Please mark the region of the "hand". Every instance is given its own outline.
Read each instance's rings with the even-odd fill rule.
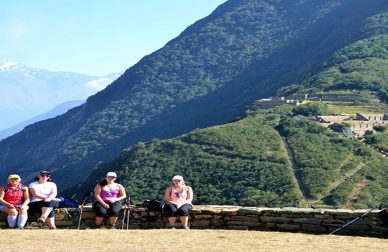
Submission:
[[[46,202],[50,202],[52,200],[49,198],[47,198],[42,201]]]
[[[112,199],[107,201],[111,203],[112,203],[112,204],[116,202],[116,200]]]
[[[11,204],[7,207],[10,209],[16,209],[14,205]]]
[[[109,209],[110,208],[109,204],[105,203],[103,205],[104,208]]]

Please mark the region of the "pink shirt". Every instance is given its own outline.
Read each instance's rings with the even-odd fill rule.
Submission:
[[[115,182],[114,185],[115,187],[111,189],[107,186],[102,187],[101,190],[100,195],[101,199],[105,202],[113,199],[117,199],[117,197],[119,194],[119,188]]]
[[[183,204],[187,204],[187,202],[188,196],[189,186],[185,186],[182,191],[182,193],[178,192],[181,190],[175,188],[173,185],[171,188],[170,201],[176,205],[177,205],[178,208],[182,206]]]

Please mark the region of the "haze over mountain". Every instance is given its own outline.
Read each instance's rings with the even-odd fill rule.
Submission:
[[[60,104],[49,111],[40,115],[34,117],[28,120],[18,124],[12,127],[2,130],[0,130],[0,140],[1,140],[16,133],[21,131],[25,127],[36,122],[48,119],[62,114],[66,112],[70,109],[80,105],[86,101],[79,100],[75,100],[77,101],[68,101],[61,104]]]
[[[3,119],[0,122],[0,130],[8,128],[25,121],[33,117],[46,112],[58,105],[67,101],[80,100],[86,100],[87,97],[94,94],[104,88],[119,76],[119,74],[113,74],[106,76],[100,77],[68,72],[53,72],[42,69],[29,67],[22,64],[10,61],[0,63],[0,114]]]
[[[302,82],[325,68],[326,63],[333,54],[344,47],[368,36],[363,27],[367,19],[388,10],[388,2],[381,0],[366,1],[362,0],[285,0],[281,1],[269,0],[230,0],[216,9],[212,14],[189,27],[179,36],[154,53],[145,57],[104,90],[88,98],[85,104],[72,110],[61,116],[26,127],[23,131],[0,142],[0,175],[4,176],[10,172],[17,172],[28,179],[32,178],[37,170],[45,169],[52,170],[60,188],[65,188],[81,182],[100,161],[107,161],[119,154],[121,150],[140,141],[147,141],[153,138],[167,138],[176,136],[194,129],[229,122],[244,114],[246,108],[253,100],[274,94],[279,87]],[[77,174],[69,179],[69,174]]]

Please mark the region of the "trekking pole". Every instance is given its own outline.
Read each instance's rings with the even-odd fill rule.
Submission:
[[[126,228],[128,231],[129,227],[129,222],[131,213],[130,211],[131,201],[130,197],[128,197],[127,201],[128,199],[127,210],[126,208],[127,213]]]
[[[79,230],[81,225],[82,215],[85,203],[87,200],[91,192],[92,191],[88,191],[84,196],[81,202],[81,204],[79,208],[79,215],[78,226],[78,230]]]
[[[356,218],[348,222],[342,226],[338,228],[330,233],[328,234],[331,235],[346,227],[347,226],[351,225],[351,224],[367,215],[368,214],[372,211],[374,210],[372,209],[370,209],[370,210],[366,212],[360,216],[359,216]]]
[[[128,205],[127,198],[124,202],[123,215],[121,229],[124,229],[124,226],[126,218],[127,211]]]

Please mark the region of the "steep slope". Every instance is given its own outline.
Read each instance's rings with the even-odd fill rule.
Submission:
[[[19,134],[0,142],[0,176],[12,171],[19,172],[28,178],[33,177],[33,171],[43,168],[54,170],[60,187],[66,187],[83,180],[98,161],[110,160],[124,148],[139,141],[177,136],[192,129],[230,121],[243,113],[245,106],[257,98],[273,94],[278,87],[301,80],[321,69],[321,63],[339,49],[366,36],[361,28],[364,21],[368,18],[387,9],[388,5],[387,1],[339,0],[280,1],[262,0],[230,0],[218,8],[209,16],[191,26],[178,37],[156,52],[144,58],[103,91],[89,98],[83,107],[72,110],[61,117],[39,123],[27,128]],[[68,180],[70,171],[78,175]]]
[[[234,123],[197,130],[170,140],[158,140],[147,143],[140,143],[123,152],[117,159],[96,169],[86,182],[79,187],[73,188],[69,194],[80,193],[92,189],[105,173],[110,170],[118,171],[120,183],[125,185],[133,200],[140,202],[146,199],[162,197],[164,189],[170,184],[171,177],[181,173],[195,190],[195,202],[203,204],[227,204],[277,206],[285,205],[294,206],[299,206],[303,204],[302,196],[293,177],[291,168],[285,149],[281,147],[281,140],[274,127],[280,116],[270,113],[259,115],[251,116]]]
[[[368,37],[349,45],[335,53],[329,60],[325,69],[302,83],[298,85],[292,85],[281,89],[278,94],[289,94],[297,92],[315,92],[345,89],[366,90],[375,91],[382,100],[388,103],[388,12],[384,12],[376,15],[366,20],[363,24],[363,29]]]
[[[288,108],[280,108],[267,111],[260,111],[237,122],[194,131],[176,138],[167,140],[157,140],[146,143],[139,143],[124,151],[118,158],[106,164],[100,164],[83,183],[65,192],[70,195],[77,193],[80,197],[86,190],[91,190],[108,171],[116,171],[119,176],[118,181],[123,184],[135,202],[142,202],[147,199],[162,198],[164,188],[170,184],[171,177],[176,174],[182,174],[195,191],[195,204],[232,204],[254,206],[307,206],[308,202],[320,201],[325,204],[341,207],[375,207],[378,202],[385,202],[388,197],[387,185],[388,177],[388,162],[375,151],[357,140],[345,138],[331,132],[314,121],[294,119]],[[290,144],[290,150],[295,159],[295,173],[293,169],[277,129],[282,133]],[[307,199],[303,198],[300,187],[303,183]],[[300,177],[296,179],[296,173],[301,173]]]

